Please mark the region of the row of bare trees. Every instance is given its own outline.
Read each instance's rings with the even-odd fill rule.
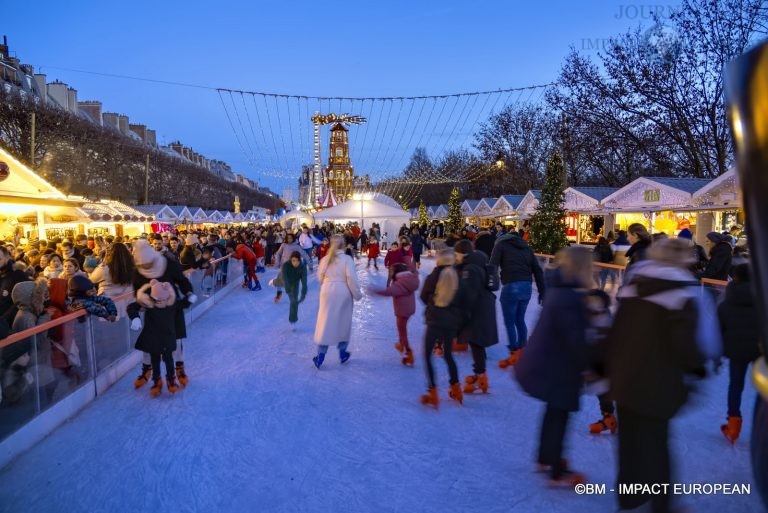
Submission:
[[[768,35],[768,6],[764,0],[686,0],[665,19],[656,18],[652,26],[638,28],[614,38],[592,55],[572,49],[565,59],[556,84],[547,90],[544,103],[511,105],[486,121],[475,135],[473,150],[431,157],[422,149],[417,150],[400,178],[422,184],[418,197],[429,203],[444,203],[452,186],[433,178],[444,170],[462,187],[462,197],[481,197],[523,193],[542,184],[548,156],[557,148],[563,156],[568,185],[622,186],[640,176],[717,177],[732,165],[733,153],[724,104],[722,70],[728,62]]]
[[[110,128],[98,126],[84,119],[34,98],[0,88],[0,143],[13,154],[65,193],[84,196],[92,199],[109,198],[132,204],[143,203],[148,168],[148,203],[191,205],[209,209],[232,210],[235,196],[239,196],[242,207],[261,206],[274,212],[280,207],[279,199],[259,192],[243,185],[225,180],[185,160],[165,153]],[[32,113],[35,114],[34,160],[32,156]]]

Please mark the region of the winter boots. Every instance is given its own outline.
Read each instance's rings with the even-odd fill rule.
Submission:
[[[319,369],[323,362],[325,357],[325,353],[318,353],[312,360],[315,366]]]
[[[340,361],[342,364],[346,363],[349,359],[351,355],[352,354],[343,349],[339,349],[339,355]]]
[[[167,376],[167,388],[169,392],[169,393],[174,394],[179,390],[179,387],[173,375],[169,376]]]
[[[589,425],[589,430],[591,434],[599,434],[605,431],[610,430],[611,434],[615,433],[618,425],[616,417],[612,414],[603,412],[603,418]]]
[[[467,394],[471,394],[479,390],[484,394],[488,393],[488,388],[489,388],[487,376],[484,372],[483,374],[468,376],[465,379],[465,383],[464,387],[463,392]]]
[[[134,387],[137,389],[141,387],[149,381],[152,369],[150,364],[142,364],[141,374],[135,379],[134,383]]]
[[[444,351],[443,353],[443,349],[440,344],[436,344],[433,350],[433,353],[435,357],[443,357]]]
[[[176,362],[175,367],[175,374],[178,379],[179,384],[183,387],[186,387],[189,381],[189,379],[185,372],[184,362]]]
[[[437,391],[436,387],[430,387],[426,394],[422,395],[420,399],[421,403],[425,405],[430,405],[437,409],[439,404],[439,400]]]
[[[280,290],[278,290],[274,299],[274,302],[277,303],[279,302],[282,296],[282,291]]]
[[[742,425],[742,417],[736,416],[728,416],[727,420],[727,424],[721,425],[721,431],[727,440],[734,444],[739,437]]]
[[[249,290],[254,291],[258,291],[262,290],[262,288],[259,281],[256,281],[255,283],[250,286],[249,285]]]
[[[398,342],[393,345],[397,351],[403,355],[401,360],[402,364],[408,366],[408,365],[412,366],[414,363],[414,359],[412,351],[410,347],[407,347],[400,342]]]
[[[458,382],[451,384],[449,391],[449,397],[453,399],[459,403],[459,404],[463,404],[463,395],[461,386]]]
[[[510,351],[510,354],[508,358],[500,360],[498,364],[500,369],[504,369],[510,366],[513,366],[517,364],[521,356],[522,352],[522,348],[520,349]]]
[[[159,396],[162,390],[163,382],[161,378],[156,378],[154,379],[153,380],[153,384],[150,390],[151,397],[155,397]]]

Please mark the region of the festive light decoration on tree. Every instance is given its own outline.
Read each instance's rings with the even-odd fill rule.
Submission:
[[[422,199],[419,204],[418,217],[418,221],[419,225],[429,225],[429,220],[426,205]]]
[[[446,227],[449,233],[460,231],[464,224],[464,219],[461,211],[458,187],[454,187],[451,192],[448,202],[448,213]]]
[[[564,169],[562,159],[558,151],[549,158],[545,175],[545,182],[541,190],[541,198],[535,212],[531,218],[530,234],[531,238],[531,245],[535,251],[547,254],[554,254],[559,250],[567,246],[564,202],[565,198]]]

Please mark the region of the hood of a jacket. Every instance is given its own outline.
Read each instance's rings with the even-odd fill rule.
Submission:
[[[395,281],[406,289],[410,292],[414,292],[418,290],[419,284],[419,278],[417,274],[413,272],[409,271],[403,271],[395,275]]]
[[[517,248],[524,248],[528,247],[527,242],[523,240],[517,233],[508,233],[501,236],[497,239],[497,243],[508,243]]]
[[[630,281],[629,286],[623,288],[619,295],[624,298],[633,288],[637,296],[645,297],[666,292],[675,289],[680,289],[686,287],[698,287],[698,283],[690,272],[682,268],[666,265],[653,261],[647,261],[643,266],[638,265]]]

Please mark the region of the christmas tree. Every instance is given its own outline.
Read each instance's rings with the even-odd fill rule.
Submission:
[[[458,232],[464,227],[464,219],[461,211],[459,197],[459,191],[458,187],[454,187],[451,192],[448,202],[448,215],[446,227],[448,233]]]
[[[541,198],[534,214],[531,218],[530,229],[531,245],[536,252],[548,254],[554,254],[559,250],[567,246],[564,203],[565,197],[564,170],[562,158],[559,153],[555,151],[548,160],[544,184],[541,191]]]
[[[418,222],[420,226],[424,226],[429,224],[429,218],[428,218],[426,206],[423,200],[421,200],[419,205],[418,216]]]

